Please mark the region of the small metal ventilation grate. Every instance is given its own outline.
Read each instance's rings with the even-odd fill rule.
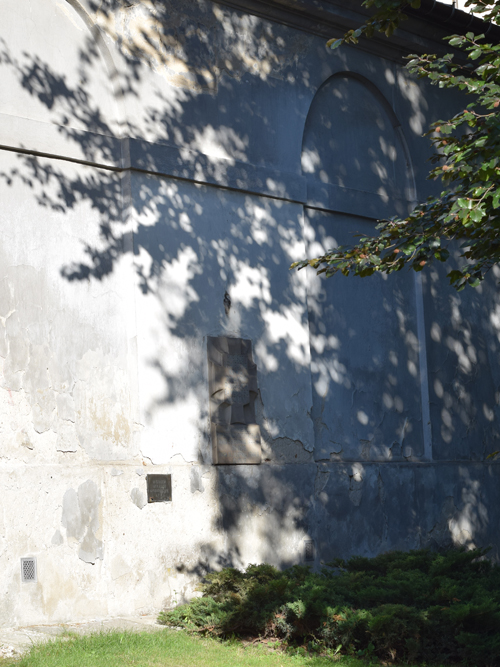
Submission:
[[[314,552],[314,541],[312,540],[306,540],[305,543],[305,561],[314,561],[315,557]]]
[[[22,582],[37,582],[37,575],[36,558],[30,557],[32,558],[21,558],[21,576]]]

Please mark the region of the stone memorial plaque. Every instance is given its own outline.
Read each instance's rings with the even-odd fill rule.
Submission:
[[[209,387],[213,463],[218,464],[255,464],[261,462],[261,452],[260,429],[256,422],[255,411],[255,401],[258,395],[257,370],[252,358],[252,345],[250,340],[220,336],[208,338]]]
[[[148,503],[159,502],[170,502],[172,498],[171,475],[149,474],[147,477],[147,489]]]

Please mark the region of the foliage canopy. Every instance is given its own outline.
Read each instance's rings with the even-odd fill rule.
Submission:
[[[444,38],[453,51],[441,56],[436,54],[408,55],[407,69],[420,78],[426,78],[441,88],[456,88],[472,98],[467,107],[452,117],[433,123],[427,133],[435,149],[432,161],[435,165],[428,177],[434,179],[440,178],[445,188],[441,194],[417,205],[408,217],[379,221],[378,235],[361,237],[355,244],[335,248],[318,257],[296,262],[291,268],[311,266],[328,277],[340,272],[345,275],[369,276],[376,272],[391,273],[408,266],[417,272],[434,259],[445,263],[450,254],[449,243],[455,241],[460,244],[463,264],[447,273],[451,283],[457,290],[479,285],[491,267],[500,261],[500,45],[486,40],[485,35],[469,32]],[[328,45],[334,49],[343,44],[356,44],[362,35],[369,37],[378,31],[390,36],[406,17],[405,7],[420,8],[420,0],[406,1],[364,0],[363,5],[376,11],[359,29],[349,31],[340,39],[328,41]],[[500,0],[468,0],[465,7],[485,21],[500,22]]]

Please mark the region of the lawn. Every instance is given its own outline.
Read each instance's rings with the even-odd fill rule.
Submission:
[[[70,635],[46,644],[35,646],[19,660],[8,659],[0,660],[0,667],[269,667],[368,667],[368,662],[349,657],[343,657],[338,659],[315,656],[287,655],[262,646],[244,646],[239,642],[221,642],[217,640],[192,636],[182,631],[166,629],[161,631],[136,633],[128,632],[109,632],[83,636]]]

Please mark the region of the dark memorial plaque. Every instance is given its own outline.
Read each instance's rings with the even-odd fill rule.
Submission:
[[[147,489],[148,503],[159,502],[170,502],[172,498],[171,475],[149,474],[147,477]]]

